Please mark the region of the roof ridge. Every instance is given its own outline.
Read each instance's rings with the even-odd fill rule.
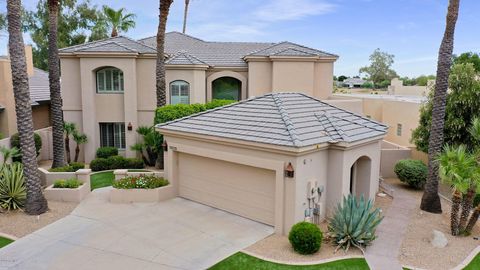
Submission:
[[[287,131],[291,139],[294,146],[301,146],[302,143],[299,139],[292,121],[291,120],[288,113],[283,106],[283,101],[279,98],[279,94],[277,93],[272,93],[272,98],[280,113],[282,121],[286,124]]]
[[[94,46],[87,47],[82,49],[77,50],[80,51],[82,51],[94,48],[101,46],[112,44],[116,45],[123,48],[133,52],[137,52],[135,50],[125,45],[118,43],[114,41],[108,41],[110,42],[100,43],[102,44],[97,44]]]
[[[325,51],[314,48],[300,44],[293,42],[287,41],[285,42],[290,43],[300,47],[312,50],[321,52],[322,53],[331,55],[336,57],[340,57],[338,55]]]
[[[110,40],[118,38],[119,36],[115,37],[109,37],[102,39],[91,41],[90,41],[83,43],[66,47],[58,49],[60,51],[64,49],[68,49],[75,48],[82,46],[84,46],[95,43],[107,42],[105,41]]]
[[[267,47],[253,51],[246,55],[246,56],[258,53],[265,50],[269,49],[282,43],[284,43],[287,41],[281,41],[283,42],[274,43],[271,45]]]
[[[311,55],[316,55],[309,52],[306,52],[293,47],[287,47],[287,48],[280,50],[279,50],[272,54],[272,55],[276,55],[282,53],[286,51],[291,50],[306,54]]]
[[[191,58],[192,58],[197,61],[209,66],[209,64],[203,61],[194,55],[189,53],[189,52],[185,50],[182,50],[178,51],[169,58],[166,62],[166,63],[171,61],[174,59],[175,59],[181,55],[184,55],[188,60],[194,64]]]
[[[156,51],[157,49],[152,46],[150,46],[141,42],[138,41],[132,38],[125,36],[118,36],[121,37],[128,39],[128,40],[140,45],[141,45],[154,50]]]
[[[325,118],[333,129],[334,129],[338,136],[340,136],[343,141],[346,141],[346,139],[344,135],[346,135],[344,131],[340,128],[333,124],[329,117],[335,117],[326,111],[324,110],[320,112],[323,113],[320,115],[316,113],[314,114],[317,118],[320,122],[321,121],[320,118],[321,117]],[[331,138],[330,143],[335,143],[338,141],[334,139],[331,133],[326,128],[325,130],[326,132],[329,136]]]

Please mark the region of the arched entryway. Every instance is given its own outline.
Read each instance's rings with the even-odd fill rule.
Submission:
[[[241,96],[242,82],[236,78],[230,77],[222,77],[215,79],[212,83],[212,99],[216,99],[233,100],[238,101],[241,99],[242,95]]]
[[[356,160],[353,164],[350,169],[350,186],[349,192],[359,198],[362,194],[366,198],[370,197],[371,170],[372,162],[370,158],[366,156],[362,156]]]

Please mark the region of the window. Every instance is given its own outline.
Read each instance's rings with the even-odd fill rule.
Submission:
[[[174,105],[177,104],[188,104],[190,103],[189,92],[189,83],[188,83],[184,81],[177,80],[179,81],[174,81],[170,83],[170,104]]]
[[[115,147],[119,149],[126,149],[125,134],[125,123],[100,123],[100,137],[101,147],[105,147],[107,146],[111,147]]]
[[[219,99],[232,100],[239,101],[241,97],[241,81],[235,78],[229,77],[222,77],[217,79],[212,82],[212,99]]]
[[[402,136],[402,124],[397,124],[397,133],[396,131],[397,135],[398,136]]]
[[[97,93],[119,93],[124,92],[124,81],[123,72],[117,68],[110,67],[106,68],[102,68],[96,72],[97,88]]]

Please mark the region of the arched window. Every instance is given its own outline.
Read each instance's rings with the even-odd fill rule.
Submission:
[[[231,77],[222,77],[217,79],[212,82],[212,99],[219,99],[232,100],[239,101],[241,98],[241,81],[235,78]]]
[[[96,75],[97,89],[97,93],[124,93],[124,80],[123,73],[120,69],[112,67],[108,67],[97,70]]]
[[[170,83],[170,104],[174,105],[177,104],[188,104],[190,103],[189,92],[190,94],[189,84],[188,82],[180,80],[178,80]]]

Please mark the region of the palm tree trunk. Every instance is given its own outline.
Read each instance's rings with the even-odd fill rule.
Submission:
[[[42,193],[40,179],[37,170],[36,151],[35,147],[31,105],[30,102],[30,95],[27,70],[24,45],[21,28],[22,27],[21,18],[21,12],[22,6],[20,0],[7,0],[7,10],[9,41],[8,45],[10,57],[15,104],[15,108],[17,120],[17,125],[22,153],[22,159],[26,189],[27,193],[25,207],[25,213],[32,215],[38,215],[48,211],[48,204]]]
[[[480,205],[478,205],[474,210],[473,214],[472,214],[465,230],[465,233],[470,234],[480,215]]]
[[[71,163],[70,151],[69,134],[66,134],[65,139],[65,151],[68,165],[69,164]]]
[[[78,143],[77,144],[75,149],[75,153],[74,162],[78,162],[79,155],[80,151],[80,147]]]
[[[452,55],[454,40],[455,27],[458,16],[459,4],[460,0],[450,0],[446,20],[446,27],[441,45],[439,51],[435,89],[433,103],[432,118],[431,122],[428,152],[428,156],[429,160],[428,165],[429,171],[424,193],[422,197],[420,208],[425,211],[433,213],[442,213],[440,198],[438,194],[438,168],[437,156],[440,152],[443,145],[445,109],[449,75],[452,59]]]
[[[63,140],[63,120],[62,101],[60,87],[60,78],[59,64],[60,62],[58,53],[57,36],[57,26],[59,7],[59,0],[48,0],[49,16],[49,36],[48,43],[49,41],[48,56],[49,80],[51,104],[50,106],[52,123],[53,143],[53,157],[52,168],[65,166],[65,160]]]
[[[156,74],[156,87],[157,107],[161,107],[166,105],[166,90],[165,67],[165,62],[164,64],[165,56],[164,49],[166,25],[170,6],[174,0],[160,0],[159,13],[159,22],[157,36],[157,51]]]
[[[450,221],[451,219],[451,234],[456,237],[459,233],[459,221],[458,216],[462,199],[462,195],[459,191],[455,190],[452,196],[452,203]]]
[[[184,12],[183,25],[183,32],[185,35],[186,31],[186,26],[187,22],[188,10],[190,0],[185,0]]]
[[[474,198],[476,193],[475,191],[475,187],[471,186],[467,192],[467,193],[464,197],[463,195],[462,206],[462,210],[460,216],[459,226],[459,230],[460,232],[464,232],[472,207]]]
[[[111,37],[117,37],[118,36],[118,32],[116,27],[112,27]]]

